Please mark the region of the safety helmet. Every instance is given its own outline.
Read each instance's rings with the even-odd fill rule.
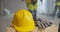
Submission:
[[[32,15],[29,11],[25,10],[18,10],[14,15],[14,17],[12,23],[13,27],[18,31],[30,31],[34,30],[35,26],[34,21]]]

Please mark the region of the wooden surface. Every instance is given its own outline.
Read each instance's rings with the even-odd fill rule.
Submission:
[[[56,25],[52,25],[52,26],[45,29],[41,29],[39,28],[38,30],[38,27],[34,28],[36,29],[31,32],[58,32],[58,26]],[[10,32],[16,32],[14,28],[11,27],[7,27],[7,30],[5,31]]]

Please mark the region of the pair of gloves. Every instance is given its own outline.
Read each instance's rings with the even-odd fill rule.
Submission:
[[[44,29],[49,27],[54,23],[46,21],[44,21],[40,20],[42,19],[38,19],[36,22],[37,26],[40,28]]]

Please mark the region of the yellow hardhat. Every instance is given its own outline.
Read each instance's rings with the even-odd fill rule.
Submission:
[[[35,26],[34,21],[32,15],[29,11],[25,10],[19,10],[15,13],[12,23],[13,27],[18,31],[30,31],[34,30]]]

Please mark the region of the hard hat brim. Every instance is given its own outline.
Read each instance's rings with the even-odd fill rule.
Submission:
[[[35,29],[35,26],[23,27],[19,27],[15,25],[13,25],[16,30],[19,31],[31,31]]]

